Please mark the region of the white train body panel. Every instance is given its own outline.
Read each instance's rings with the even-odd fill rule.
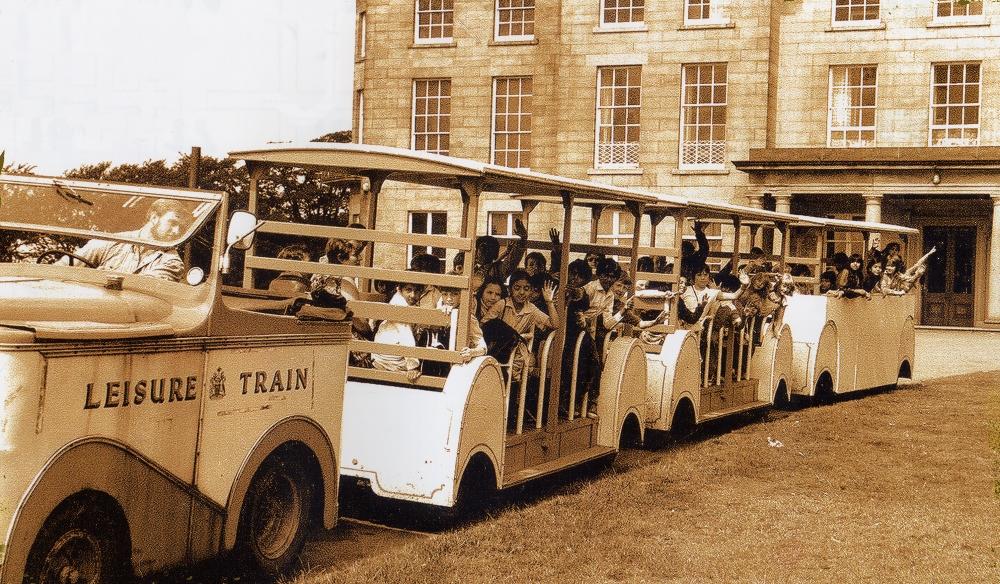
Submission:
[[[691,400],[695,412],[700,411],[700,381],[701,359],[698,334],[687,329],[679,329],[674,332],[666,335],[660,352],[647,354],[647,399],[646,428],[665,431],[670,429],[676,407],[682,397]]]
[[[472,454],[482,452],[490,458],[494,469],[502,469],[507,403],[502,375],[495,360],[481,356],[465,365],[453,365],[443,391],[352,379],[346,383],[342,435],[341,474],[368,479],[374,492],[381,496],[443,506],[454,506],[461,473]]]
[[[901,366],[907,362],[911,371],[914,365],[914,343],[913,326],[914,296],[909,294],[904,296],[886,296],[876,295],[870,300],[837,298],[819,295],[797,295],[792,297],[785,315],[785,323],[791,328],[794,342],[791,391],[794,395],[811,396],[815,394],[817,384],[824,373],[830,374],[834,393],[844,393],[893,384],[897,381]]]

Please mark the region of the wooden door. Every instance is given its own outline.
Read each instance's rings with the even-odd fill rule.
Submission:
[[[972,327],[974,322],[974,289],[976,230],[974,226],[951,227],[939,226],[926,226],[923,231],[923,254],[935,246],[938,251],[929,259],[925,280],[926,285],[922,303],[922,325]]]

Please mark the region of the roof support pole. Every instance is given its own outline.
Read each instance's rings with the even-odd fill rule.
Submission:
[[[595,205],[591,207],[591,222],[590,243],[596,244],[598,239],[598,227],[600,218],[604,210],[604,206],[600,205]]]
[[[371,172],[367,176],[369,184],[367,195],[362,195],[361,211],[366,228],[375,230],[377,217],[377,206],[379,194],[387,177],[384,173]],[[366,245],[362,255],[362,265],[366,267],[373,267],[373,263],[375,251],[375,241],[370,244]],[[360,279],[359,288],[369,292],[373,292],[373,282],[369,279]]]
[[[648,212],[650,219],[651,226],[650,237],[650,247],[656,247],[657,230],[659,225],[668,214],[664,211],[653,210]]]
[[[471,280],[475,259],[475,250],[474,241],[476,237],[481,185],[480,181],[463,180],[460,184],[463,205],[462,236],[473,242],[473,252],[465,254],[463,269],[463,274]],[[467,346],[469,322],[472,317],[471,306],[472,290],[465,288],[460,291],[460,316],[458,322],[458,330],[456,336],[456,349],[460,351]]]
[[[252,164],[249,169],[248,211],[256,216],[258,213],[258,183],[265,170],[265,166],[258,164]],[[243,276],[243,282],[242,286],[245,288],[253,288],[253,270],[244,263]],[[244,257],[248,256],[255,255],[256,245],[254,242],[250,248],[246,251]]]
[[[563,237],[561,241],[562,260],[559,267],[559,278],[560,286],[558,291],[556,308],[559,312],[561,326],[557,327],[554,332],[555,336],[550,353],[550,370],[551,374],[548,386],[548,410],[546,424],[546,429],[550,432],[554,431],[558,423],[559,405],[561,393],[563,355],[566,338],[566,329],[568,306],[568,299],[565,293],[568,281],[568,269],[572,228],[572,218],[574,202],[574,196],[572,192],[563,191],[562,195],[563,217]],[[565,374],[572,375],[568,370]],[[571,409],[574,404],[568,404]],[[538,398],[543,399],[545,395]]]
[[[791,213],[791,208],[792,194],[787,192],[776,192],[771,194],[775,202],[775,211],[782,213]],[[784,241],[787,235],[787,229],[782,232],[781,241],[775,238],[773,244],[773,253],[777,255],[782,254],[782,250],[786,248]]]
[[[644,209],[644,204],[635,202],[627,202],[626,205],[633,216],[634,221],[633,226],[633,233],[628,274],[635,284],[636,276],[637,264],[641,225]]]

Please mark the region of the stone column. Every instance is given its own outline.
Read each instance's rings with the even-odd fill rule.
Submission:
[[[746,195],[748,202],[748,206],[760,209],[763,208],[763,204],[764,192],[751,192]]]
[[[991,195],[993,206],[991,231],[990,236],[989,277],[987,281],[987,298],[986,323],[1000,324],[1000,193]]]
[[[776,192],[771,195],[775,201],[775,211],[783,213],[791,213],[791,208],[792,194],[785,192]]]
[[[881,194],[865,193],[863,197],[865,201],[865,220],[869,222],[881,222],[882,201],[883,195]]]
[[[773,192],[772,196],[775,202],[775,211],[782,213],[791,213],[791,207],[792,194],[787,192]],[[783,246],[784,242],[776,229],[773,239],[772,250],[775,255],[781,255],[783,251]]]
[[[882,204],[883,194],[865,193],[863,195],[865,202],[865,221],[879,223],[882,221]],[[870,249],[874,247],[881,247],[881,234],[876,232],[869,234],[866,247]]]

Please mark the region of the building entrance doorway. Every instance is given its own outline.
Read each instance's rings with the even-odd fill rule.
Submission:
[[[922,306],[922,324],[934,326],[952,326],[971,327],[974,323],[974,290],[976,239],[976,226],[926,226],[923,230],[923,253],[927,253],[934,246],[938,251],[928,260]]]

